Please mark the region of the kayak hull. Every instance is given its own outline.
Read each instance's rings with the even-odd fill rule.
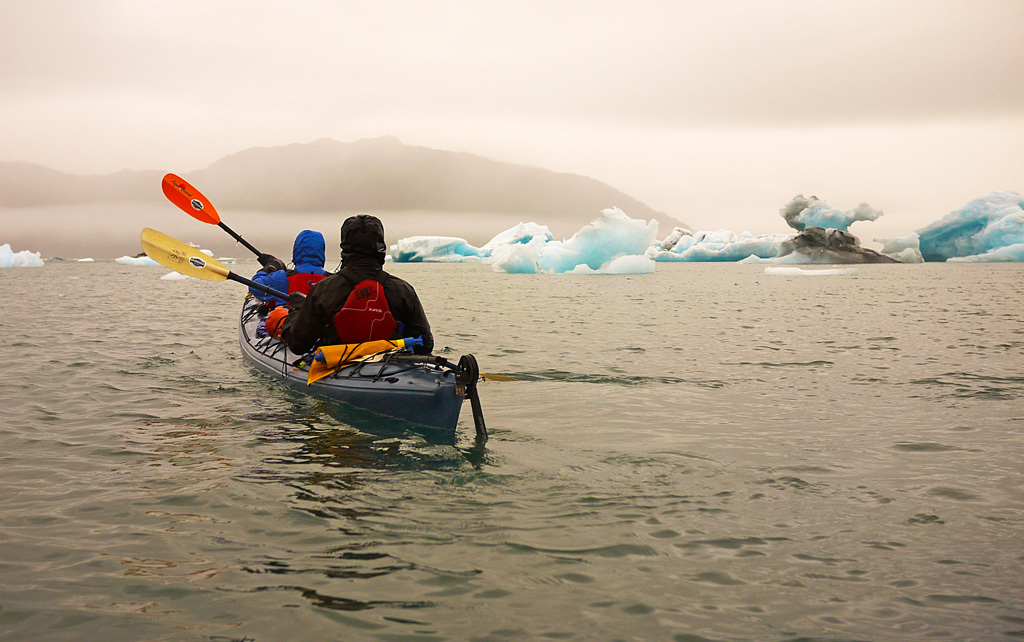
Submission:
[[[463,400],[456,382],[456,372],[434,364],[393,361],[358,363],[341,369],[333,375],[307,385],[308,366],[296,367],[302,356],[289,351],[284,344],[258,331],[261,318],[258,312],[260,301],[249,297],[243,306],[239,323],[239,341],[244,359],[257,370],[275,378],[296,391],[326,398],[380,415],[410,422],[422,426],[454,431],[458,422]]]

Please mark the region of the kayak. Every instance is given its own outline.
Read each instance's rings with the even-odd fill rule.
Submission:
[[[475,385],[480,375],[473,355],[464,355],[456,366],[440,356],[418,355],[402,350],[373,355],[362,360],[343,364],[330,374],[311,383],[307,383],[312,356],[294,354],[285,344],[267,335],[261,324],[266,314],[258,299],[248,295],[242,307],[239,323],[239,341],[244,359],[259,371],[278,379],[291,388],[306,394],[313,394],[381,415],[410,422],[422,426],[452,431],[456,429],[463,401],[467,398],[471,400],[478,437],[487,437]]]

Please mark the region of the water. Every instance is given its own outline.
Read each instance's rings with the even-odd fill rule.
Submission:
[[[847,640],[1018,639],[1024,635],[1024,292],[1024,265],[863,265],[855,276],[779,277],[750,265],[660,264],[655,274],[630,276],[509,276],[479,265],[397,265],[389,268],[418,287],[441,348],[477,355],[482,371],[516,378],[479,386],[491,441],[476,445],[468,403],[455,441],[351,413],[289,391],[245,366],[236,343],[235,320],[244,288],[234,283],[158,280],[166,269],[101,263],[0,270],[3,387],[0,391],[0,640]],[[256,265],[246,260],[233,268],[248,276]]]

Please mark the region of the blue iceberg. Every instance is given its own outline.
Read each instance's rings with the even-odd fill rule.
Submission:
[[[850,225],[858,221],[874,221],[882,216],[883,212],[870,207],[867,203],[862,203],[856,208],[844,211],[820,200],[815,195],[805,199],[804,195],[799,195],[779,211],[788,225],[799,232],[809,227],[819,227],[825,229],[835,229],[848,232]]]
[[[453,262],[478,261],[487,255],[479,249],[472,246],[464,239],[455,237],[437,236],[414,236],[401,239],[389,249],[393,261],[406,263],[423,262]]]
[[[740,262],[790,265],[942,261],[1024,261],[1024,200],[1018,193],[1002,191],[991,193],[968,204],[924,228],[897,239],[874,239],[883,245],[881,252],[862,247],[858,238],[847,230],[855,222],[876,220],[883,214],[865,203],[844,211],[814,197],[796,196],[778,212],[797,233],[757,235],[726,230],[694,232],[677,226],[661,241],[656,240],[658,223],[632,219],[616,207],[603,211],[600,217],[563,242],[554,239],[547,226],[524,222],[499,234],[480,249],[457,237],[409,237],[390,247],[395,262],[481,262],[493,265],[494,270],[509,273],[652,273],[656,262]]]
[[[916,231],[919,238],[919,251],[925,261],[959,261],[976,262],[1007,261],[1024,262],[1024,198],[1019,194],[1007,191],[995,191],[968,203],[937,221]]]
[[[535,273],[539,272],[588,274],[609,273],[648,273],[654,271],[654,261],[644,254],[655,241],[658,228],[657,221],[643,221],[630,218],[619,208],[602,210],[602,215],[565,241],[556,241],[547,236],[535,236],[528,242],[497,245],[491,252],[491,261],[495,270],[510,273]]]
[[[482,262],[491,264],[496,271],[511,273],[631,274],[654,272],[654,260],[645,254],[657,237],[658,222],[632,219],[616,207],[602,211],[601,216],[564,241],[556,241],[547,227],[533,223],[522,223],[497,235],[482,247],[476,248],[463,239],[455,237],[412,237],[401,239],[389,249],[394,262]]]

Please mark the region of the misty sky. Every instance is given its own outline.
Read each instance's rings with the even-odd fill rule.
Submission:
[[[796,193],[812,194],[844,210],[865,201],[886,213],[879,221],[854,225],[853,232],[866,238],[903,235],[994,189],[1024,192],[1024,0],[905,1],[561,1],[270,1],[6,0],[0,4],[0,160],[25,160],[72,173],[99,174],[126,168],[188,173],[244,148],[307,142],[325,137],[346,141],[392,134],[406,142],[595,177],[697,228],[767,233],[789,231],[778,212]]]

